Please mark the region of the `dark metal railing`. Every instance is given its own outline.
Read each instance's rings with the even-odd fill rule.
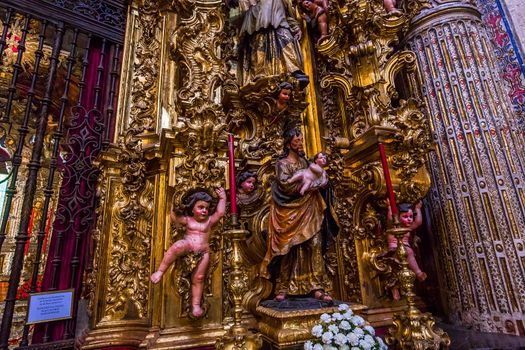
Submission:
[[[28,276],[29,293],[39,292],[39,278],[43,275],[42,287],[47,291],[74,288],[76,297],[71,320],[47,322],[34,328],[24,324],[17,337],[20,348],[35,348],[36,343],[42,343],[41,349],[47,348],[46,343],[73,339],[76,325],[76,307],[85,265],[89,264],[83,251],[88,246],[89,234],[95,222],[95,189],[99,171],[92,165],[99,152],[110,144],[114,119],[121,54],[121,44],[52,18],[42,18],[34,14],[21,13],[12,9],[2,9],[0,4],[0,14],[5,14],[0,39],[0,67],[3,73],[0,77],[0,126],[4,131],[4,138],[14,139],[10,172],[4,181],[8,181],[0,224],[0,253],[5,254],[9,248],[12,255],[11,267],[0,328],[0,350],[4,350],[15,341],[12,337],[15,308],[22,275]],[[33,224],[36,195],[39,199],[41,214]],[[20,217],[15,235],[13,231],[13,214]],[[25,267],[24,262],[28,252],[28,243],[33,260]],[[32,226],[38,227],[36,235],[29,237]],[[53,238],[47,240],[50,226]],[[65,272],[68,278],[66,283],[61,278]],[[14,32],[14,23],[18,23],[18,33]],[[11,59],[4,59],[8,49]],[[19,199],[22,206],[16,204]]]

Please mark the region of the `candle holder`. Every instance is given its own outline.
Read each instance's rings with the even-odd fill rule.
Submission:
[[[229,283],[228,288],[231,294],[233,301],[233,323],[229,330],[220,338],[216,340],[215,348],[221,350],[255,350],[262,348],[262,340],[260,334],[254,334],[242,325],[242,316],[243,312],[242,299],[248,288],[247,282],[248,280],[246,273],[242,264],[242,260],[240,248],[240,242],[246,239],[248,231],[239,228],[239,226],[237,214],[232,214],[232,222],[231,229],[225,231],[224,235],[232,244],[232,252],[230,256],[231,266],[232,270],[229,277]]]
[[[406,298],[407,307],[404,312],[393,316],[393,324],[389,329],[386,339],[386,343],[400,349],[415,349],[419,350],[430,349],[446,349],[450,346],[451,342],[448,334],[441,329],[435,326],[435,321],[432,313],[423,313],[419,311],[415,304],[414,281],[416,277],[414,272],[409,268],[406,249],[403,243],[403,236],[410,232],[410,228],[401,227],[396,217],[394,217],[394,226],[387,231],[387,234],[393,234],[397,239],[397,247],[396,254],[400,262],[401,268],[399,273],[399,277],[401,292]]]

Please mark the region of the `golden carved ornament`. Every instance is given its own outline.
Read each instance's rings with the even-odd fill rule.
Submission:
[[[159,20],[158,4],[154,1],[142,1],[139,7],[140,14],[135,29],[139,33],[134,54],[134,69],[131,88],[129,120],[121,121],[127,125],[124,134],[119,137],[119,151],[117,157],[118,164],[124,164],[120,171],[120,184],[115,190],[115,199],[111,212],[110,236],[112,240],[109,255],[106,298],[102,321],[121,320],[132,311],[139,319],[147,315],[149,263],[153,210],[153,184],[146,179],[146,163],[139,134],[153,130],[156,122],[156,105],[151,102],[157,94],[159,58],[155,51],[160,45],[157,35]]]
[[[180,83],[174,97],[174,105],[178,114],[182,116],[185,109],[190,109],[195,104],[209,103],[220,98],[220,90],[222,83],[226,78],[224,64],[220,54],[220,46],[224,38],[224,15],[220,1],[192,1],[178,0],[172,2],[172,7],[182,14],[178,25],[170,38],[170,59],[175,62],[178,68],[179,79]]]

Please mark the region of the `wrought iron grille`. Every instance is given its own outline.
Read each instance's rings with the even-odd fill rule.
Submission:
[[[23,348],[48,348],[51,341],[55,348],[72,346],[75,334],[76,306],[82,283],[83,273],[89,260],[90,232],[95,221],[95,189],[98,173],[93,164],[100,151],[110,143],[116,100],[121,49],[117,41],[71,25],[63,21],[0,7],[1,32],[0,41],[0,204],[2,212],[0,224],[0,293],[2,321],[0,331],[0,350],[13,345]],[[73,318],[63,321],[46,322],[33,327],[25,324],[28,293],[69,289],[75,289]]]

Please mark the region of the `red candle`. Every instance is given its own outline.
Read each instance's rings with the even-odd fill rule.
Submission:
[[[231,214],[237,214],[236,195],[235,171],[234,143],[234,138],[233,134],[228,134],[228,144],[229,166],[229,175],[230,197],[230,201],[231,209],[230,207]]]
[[[389,200],[393,218],[398,215],[398,211],[396,203],[392,184],[388,166],[386,154],[383,143],[379,143],[379,151],[383,170],[389,198]]]

